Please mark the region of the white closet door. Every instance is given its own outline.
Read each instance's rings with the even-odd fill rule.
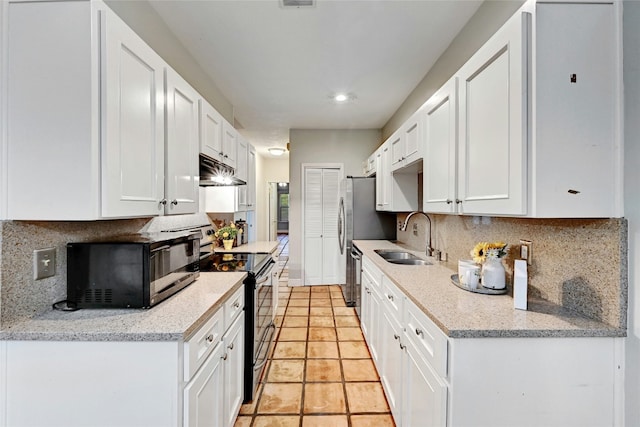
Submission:
[[[322,284],[322,256],[323,252],[322,243],[323,222],[322,183],[322,169],[305,169],[304,210],[304,285]]]
[[[322,202],[323,218],[323,230],[322,234],[323,238],[322,272],[322,280],[324,284],[339,284],[340,260],[344,257],[340,257],[339,247],[338,232],[339,191],[340,177],[340,173],[339,169],[323,169],[323,183],[322,190],[323,198]]]
[[[305,173],[304,204],[304,284],[309,285],[338,283],[339,272],[341,267],[341,261],[339,250],[337,224],[339,201],[339,184],[341,177],[341,170],[337,168],[306,168]]]

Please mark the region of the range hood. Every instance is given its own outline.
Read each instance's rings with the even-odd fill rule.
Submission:
[[[246,182],[239,179],[235,176],[235,172],[233,168],[204,154],[199,154],[199,169],[200,177],[199,186],[231,186],[246,185]]]

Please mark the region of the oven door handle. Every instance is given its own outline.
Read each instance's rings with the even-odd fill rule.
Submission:
[[[268,327],[273,329],[268,340],[267,340],[262,340],[260,346],[257,351],[257,354],[260,354],[262,348],[265,344],[268,341],[268,348],[270,347],[272,342],[273,342],[273,338],[275,335],[275,331],[276,327],[274,323],[271,323]],[[266,353],[265,351],[265,356],[262,361],[257,361],[257,359],[254,365],[254,370],[258,370],[264,366],[268,359],[269,351],[267,351]],[[268,330],[265,334],[265,335],[269,333]]]
[[[271,262],[269,267],[256,278],[256,290],[261,285],[269,280],[270,276],[270,273],[273,269],[275,265],[275,262]]]

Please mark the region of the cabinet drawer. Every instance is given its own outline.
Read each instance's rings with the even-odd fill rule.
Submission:
[[[363,273],[368,275],[371,280],[373,286],[377,287],[379,290],[381,289],[382,273],[380,269],[368,258],[364,255],[362,258],[362,267]]]
[[[382,275],[382,304],[387,308],[389,313],[393,316],[395,321],[399,324],[402,324],[403,315],[402,314],[403,309],[404,295],[396,286],[393,282],[384,275]]]
[[[224,315],[225,319],[224,321],[225,329],[229,328],[238,315],[243,311],[244,305],[244,287],[241,286],[224,304]]]
[[[424,358],[437,374],[444,378],[447,378],[447,361],[448,339],[432,320],[427,317],[413,302],[406,300],[405,305],[406,320],[405,318],[406,332],[408,338],[416,347],[421,356]]]
[[[185,364],[184,377],[185,381],[189,381],[216,346],[221,341],[224,331],[224,310],[220,309],[195,333],[193,337],[184,343],[184,360]]]

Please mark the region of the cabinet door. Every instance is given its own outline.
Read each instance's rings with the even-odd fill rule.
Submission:
[[[457,207],[456,198],[456,176],[457,170],[456,166],[457,132],[457,99],[456,95],[457,81],[455,76],[433,95],[426,104],[424,109],[425,125],[425,150],[423,174],[423,211],[438,213],[454,213]]]
[[[397,425],[402,425],[401,415],[402,407],[402,387],[403,363],[402,333],[400,327],[383,304],[382,314],[379,325],[381,331],[379,351],[380,351],[379,363],[380,371],[380,377],[392,414]]]
[[[381,208],[377,210],[390,211],[390,205],[392,182],[393,178],[391,168],[391,143],[383,145],[381,150],[381,154],[377,177],[381,182],[381,200],[380,202]]]
[[[200,141],[200,152],[208,156],[217,160],[222,160],[221,154],[222,150],[222,128],[223,118],[211,105],[200,98],[199,104],[200,122],[199,121],[200,131],[199,135]]]
[[[361,298],[360,321],[360,325],[364,336],[370,347],[371,345],[370,340],[371,328],[370,326],[371,322],[371,283],[371,279],[367,273],[363,270],[361,277],[362,282],[361,287]]]
[[[458,194],[461,202],[460,211],[466,214],[493,214],[520,215],[526,213],[527,155],[527,47],[530,14],[517,12],[457,73],[459,81],[460,109],[459,171]]]
[[[199,163],[198,154],[199,150],[198,107],[199,94],[171,68],[166,68],[166,127],[167,131],[166,140],[166,188],[165,195],[167,202],[164,210],[168,214],[181,214],[197,212],[198,204]]]
[[[405,123],[402,128],[402,134],[404,149],[404,157],[403,162],[405,165],[409,165],[419,160],[423,157],[422,153],[423,149],[423,110],[420,109],[410,117]]]
[[[401,167],[404,163],[405,148],[400,130],[389,139],[390,151],[391,149],[390,171],[394,170]]]
[[[237,142],[237,154],[236,163],[235,176],[239,179],[246,182],[248,178],[248,141],[242,137],[243,136],[238,135]]]
[[[107,217],[154,215],[162,214],[164,209],[160,202],[164,196],[164,88],[163,81],[164,61],[112,12],[107,10],[101,12],[101,26],[103,45],[101,66],[102,120],[102,216]]]
[[[371,287],[370,310],[370,321],[369,325],[370,337],[368,341],[370,351],[372,358],[376,364],[377,367],[380,362],[381,337],[382,333],[380,326],[382,313],[382,300],[374,285]]]
[[[229,166],[235,168],[237,167],[236,161],[237,157],[237,130],[230,124],[226,121],[223,121],[222,136],[222,161]]]
[[[223,355],[224,365],[224,420],[222,425],[225,427],[232,427],[239,412],[243,399],[244,361],[244,313],[241,313],[239,317],[235,320],[226,333],[223,340],[225,354]]]
[[[435,375],[426,362],[422,360],[416,348],[412,344],[407,344],[405,352],[404,367],[405,365],[404,379],[402,425],[406,427],[438,427],[446,425],[447,399],[447,385]]]
[[[200,427],[223,426],[223,395],[225,394],[223,390],[223,358],[225,347],[220,343],[193,378],[186,386],[184,390],[184,427]]]
[[[254,211],[256,208],[256,176],[255,178],[256,170],[256,153],[255,148],[251,145],[249,145],[247,160],[247,210]]]

